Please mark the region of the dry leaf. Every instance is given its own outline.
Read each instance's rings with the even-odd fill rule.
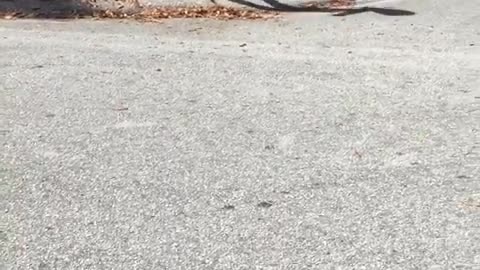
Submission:
[[[181,18],[205,18],[221,20],[231,20],[236,19],[249,20],[266,19],[274,17],[279,13],[272,11],[250,10],[219,6],[210,6],[206,7],[202,6],[185,6],[181,7],[175,6],[164,6],[166,7],[150,8],[143,8],[137,12],[127,13],[120,11],[115,11],[111,10],[84,12],[82,13],[74,11],[73,12],[57,13],[53,12],[45,14],[32,12],[28,13],[20,13],[22,12],[0,14],[4,19],[11,19],[23,17],[34,18],[84,18],[89,17],[105,19],[134,19],[144,21],[157,21],[162,19]]]

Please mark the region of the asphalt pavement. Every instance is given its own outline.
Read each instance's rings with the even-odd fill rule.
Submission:
[[[170,20],[157,23],[104,20],[0,20],[0,207],[1,269],[369,269],[480,269],[480,30],[479,1],[406,1],[388,9],[370,10],[348,14],[288,12],[273,20],[259,21]],[[409,15],[400,16],[391,9],[409,11]]]

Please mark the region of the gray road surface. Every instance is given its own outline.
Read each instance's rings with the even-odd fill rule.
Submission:
[[[3,269],[400,269],[480,269],[480,32],[479,1],[409,1],[397,7],[416,12],[414,16],[386,16],[371,12],[347,16],[313,13],[290,13],[273,22],[228,22],[178,20],[155,24],[103,21],[0,21],[1,227],[0,236]]]

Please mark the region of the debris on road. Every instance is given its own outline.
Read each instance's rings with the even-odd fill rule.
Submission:
[[[264,201],[260,202],[258,205],[257,203],[257,207],[264,208],[271,208],[269,207],[273,206],[273,202],[269,201]]]
[[[277,14],[274,12],[265,11],[242,9],[219,6],[212,6],[208,7],[198,6],[192,6],[178,7],[159,7],[150,9],[146,9],[143,11],[132,15],[124,14],[120,14],[113,12],[106,12],[100,15],[109,18],[114,18],[131,17],[136,19],[147,20],[153,19],[154,20],[161,19],[184,18],[204,18],[224,20],[233,20],[238,19],[247,20],[264,19],[271,18]]]
[[[133,19],[143,21],[155,21],[164,19],[185,18],[201,18],[223,20],[254,20],[274,18],[279,12],[226,7],[222,6],[164,6],[166,7],[145,8],[137,12],[129,13],[111,10],[86,12],[84,11],[56,12],[42,12],[38,11],[26,12],[11,12],[0,14],[0,18],[7,19],[30,18],[72,19],[88,18],[107,19]]]

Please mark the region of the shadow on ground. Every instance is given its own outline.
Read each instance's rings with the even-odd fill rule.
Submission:
[[[0,15],[6,16],[10,15],[13,16],[42,18],[61,19],[65,19],[84,16],[89,16],[94,14],[94,8],[90,3],[84,0],[0,0]]]
[[[12,16],[13,17],[51,19],[69,19],[74,18],[95,16],[99,11],[98,7],[92,4],[96,0],[0,0],[0,17]],[[336,16],[344,16],[367,12],[372,12],[388,16],[403,16],[414,15],[415,13],[407,10],[380,8],[369,7],[363,8],[346,8],[342,9],[336,8],[329,8],[316,5],[313,1],[304,6],[297,6],[285,4],[275,0],[262,0],[266,5],[259,4],[246,0],[227,0],[240,5],[255,9],[259,11],[282,12],[317,12],[332,13]],[[119,10],[119,12],[132,12],[133,8],[127,8],[123,10]],[[215,0],[210,0],[212,3],[216,4]],[[113,2],[119,2],[122,0],[116,0]]]
[[[219,5],[209,5],[195,6],[191,5],[181,6],[171,6],[143,7],[135,0],[0,0],[0,18],[14,19],[19,18],[52,19],[67,19],[86,18],[109,19],[133,19],[143,21],[154,21],[177,18],[207,18],[221,20],[245,19],[252,20],[273,18],[277,12],[270,12],[261,10],[227,7]]]
[[[324,7],[317,5],[313,2],[309,2],[308,5],[302,6],[295,6],[282,3],[276,0],[262,0],[267,5],[262,5],[245,0],[228,0],[230,2],[256,9],[272,11],[283,12],[316,12],[331,13],[335,13],[334,16],[344,16],[362,13],[367,12],[371,12],[387,16],[408,16],[415,15],[415,12],[407,10],[386,8],[367,7],[359,8],[334,8]],[[210,0],[214,3],[215,3],[215,0]]]

